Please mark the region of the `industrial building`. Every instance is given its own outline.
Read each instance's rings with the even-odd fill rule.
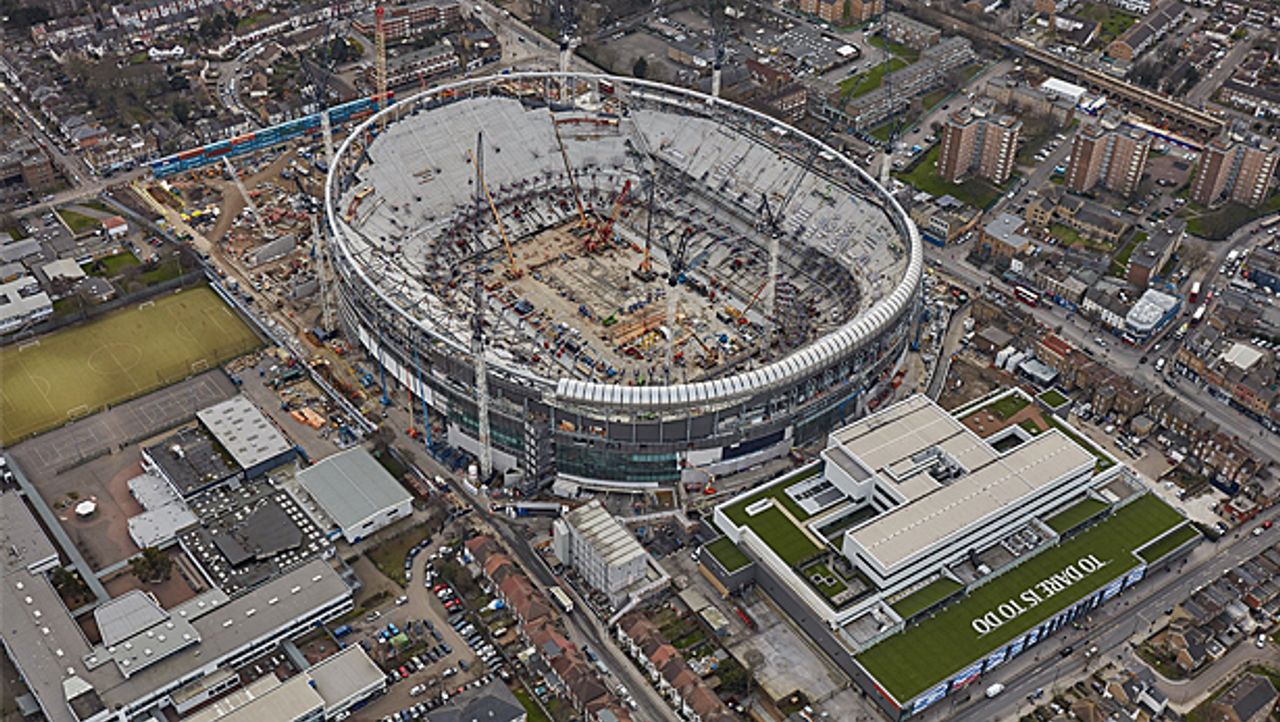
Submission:
[[[215,674],[223,683],[203,686],[210,696],[239,684],[235,670],[276,649],[279,643],[311,632],[315,626],[345,614],[353,606],[351,589],[326,562],[315,559],[235,597],[215,586],[170,609],[163,609],[152,596],[140,591],[129,592],[99,605],[93,614],[102,641],[91,641],[66,609],[45,572],[57,561],[57,552],[18,493],[1,492],[0,516],[5,548],[13,551],[4,556],[0,607],[6,611],[0,637],[8,654],[48,722],[90,722],[142,718],[148,712],[162,714],[185,696],[182,690],[202,687],[201,679]]]
[[[299,484],[337,527],[329,536],[341,534],[346,541],[353,544],[412,513],[412,496],[365,448],[358,446],[329,457],[299,472],[296,477]]]
[[[387,108],[364,127],[387,126],[366,145],[369,133],[352,133],[339,150],[326,189],[326,212],[336,259],[339,316],[349,332],[456,445],[530,492],[556,480],[567,486],[637,490],[680,484],[691,467],[727,475],[824,436],[830,426],[858,416],[885,394],[906,350],[907,332],[919,302],[922,256],[919,235],[896,200],[840,153],[756,111],[681,88],[630,78],[524,72],[449,83]],[[760,228],[777,226],[777,245]]]
[[[142,448],[143,465],[148,472],[167,481],[181,497],[188,497],[199,494],[226,482],[258,478],[269,470],[293,460],[296,449],[261,411],[244,396],[237,396],[197,412],[197,425],[181,428],[160,441]]]
[[[630,531],[625,527],[596,499],[567,513],[553,523],[553,550],[560,561],[574,568],[582,578],[596,590],[606,595],[613,606],[620,607],[629,595],[647,585],[664,584],[666,580],[660,569]]]
[[[950,412],[917,394],[831,433],[821,459],[716,507],[713,522],[726,536],[703,549],[702,568],[726,594],[751,582],[769,594],[887,714],[896,719],[908,718],[980,678],[983,674],[1141,579],[1148,564],[1185,551],[1199,536],[1176,511],[1148,493],[1132,473],[1061,420],[1067,402],[1052,408],[1016,388],[991,394]],[[1051,579],[1056,573],[1070,576],[1073,593],[1058,595],[1065,587],[1032,587],[1039,595],[1021,596],[1028,579]],[[1017,630],[1012,644],[998,645],[993,638],[1007,639],[1009,626]],[[999,604],[1011,598],[1022,601],[1017,609]],[[1001,636],[985,634],[1002,626]]]

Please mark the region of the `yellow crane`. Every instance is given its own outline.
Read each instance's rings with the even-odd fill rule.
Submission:
[[[567,151],[560,133],[558,123],[552,111],[551,120],[554,132],[565,169],[573,194],[577,212],[579,217],[580,228],[586,229],[589,224],[574,175]]]
[[[468,149],[468,154],[477,171],[477,175],[480,181],[485,198],[491,211],[508,257],[508,268],[505,275],[510,279],[520,278],[524,273],[518,266],[511,244],[507,235],[498,210],[485,181],[483,173],[482,159]]]

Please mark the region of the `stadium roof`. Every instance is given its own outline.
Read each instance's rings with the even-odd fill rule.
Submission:
[[[235,462],[243,469],[249,469],[292,450],[292,445],[264,414],[242,394],[197,412],[197,417],[206,428],[231,455]]]
[[[897,481],[927,476],[936,456],[922,456],[922,452],[939,449],[962,468],[961,474],[943,483],[933,482],[930,489],[851,532],[851,538],[888,570],[1023,498],[1035,494],[1064,475],[1093,466],[1096,457],[1054,428],[1002,456],[927,397],[915,396],[877,415],[832,434],[832,439],[886,479]]]
[[[329,457],[298,473],[297,478],[302,487],[317,501],[340,528],[345,529],[352,527],[377,514],[410,499],[410,494],[370,453],[361,447],[356,447]]]

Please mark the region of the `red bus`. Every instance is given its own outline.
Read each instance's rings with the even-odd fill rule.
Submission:
[[[1194,304],[1198,302],[1201,289],[1201,281],[1195,281],[1192,286],[1189,297],[1189,303]]]
[[[1038,306],[1039,300],[1038,294],[1028,288],[1021,286],[1017,286],[1014,290],[1014,294],[1016,299],[1029,306],[1034,307]]]

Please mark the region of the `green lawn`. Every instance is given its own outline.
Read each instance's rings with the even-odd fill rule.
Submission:
[[[543,711],[537,702],[523,686],[519,686],[512,689],[513,694],[519,701],[521,705],[525,710],[527,715],[527,722],[552,722]]]
[[[896,124],[896,121],[890,121],[877,126],[867,133],[881,142],[889,142],[890,136]]]
[[[1076,12],[1080,16],[1100,23],[1097,44],[1104,47],[1122,34],[1138,20],[1137,16],[1107,5],[1085,3],[1077,7]]]
[[[893,609],[904,619],[908,619],[953,594],[962,588],[961,584],[947,577],[940,577],[892,604]]]
[[[1007,643],[1039,623],[1138,565],[1131,551],[1183,520],[1169,505],[1148,494],[1117,511],[1113,518],[1035,557],[974,591],[970,596],[904,632],[884,640],[856,657],[861,665],[901,702],[906,702],[971,663]],[[980,638],[970,622],[1090,554],[1109,565],[1045,600]]]
[[[997,417],[1003,420],[1007,420],[1028,406],[1030,402],[1025,398],[1019,394],[1009,394],[985,406],[981,410],[993,412]]]
[[[926,111],[931,110],[936,106],[944,101],[955,89],[950,87],[943,87],[926,94],[922,99],[922,106]]]
[[[916,62],[919,58],[921,52],[908,46],[893,42],[879,35],[867,38],[868,44],[886,50],[895,56],[902,59],[908,64]]]
[[[1095,499],[1087,498],[1045,520],[1046,524],[1056,532],[1060,534],[1070,529],[1105,510],[1110,505]]]
[[[1149,563],[1153,563],[1168,553],[1199,536],[1199,532],[1189,523],[1140,551],[1139,555]]]
[[[1074,229],[1060,223],[1051,223],[1048,232],[1064,246],[1086,245],[1083,237]]]
[[[389,579],[404,586],[404,562],[410,549],[430,535],[424,523],[403,531],[382,541],[365,552],[370,561]]]
[[[118,310],[90,322],[39,337],[34,344],[16,343],[0,349],[0,444],[7,445],[33,434],[59,426],[72,418],[144,394],[241,355],[260,346],[260,339],[206,286],[157,297],[154,302]]]
[[[1185,210],[1188,215],[1187,232],[1209,240],[1224,240],[1242,226],[1264,216],[1280,211],[1280,193],[1276,193],[1256,210],[1237,203],[1229,203],[1215,210],[1209,210],[1196,206],[1188,205]]]
[[[1055,389],[1051,388],[1041,393],[1037,398],[1051,408],[1056,409],[1068,401],[1065,396]]]
[[[90,275],[108,278],[115,276],[122,272],[125,268],[133,266],[140,265],[140,261],[130,252],[121,253],[99,259],[88,267],[87,271]],[[97,267],[101,263],[101,268]]]
[[[95,200],[81,201],[77,204],[103,213],[112,213],[113,211],[107,207],[105,203],[99,200],[93,199]]]
[[[1020,426],[1029,433],[1034,436],[1043,432],[1043,429],[1036,423],[1034,419],[1028,418],[1020,422],[1019,425]]]
[[[886,74],[905,67],[909,64],[900,58],[894,57],[886,64],[882,63],[875,65],[872,69],[841,81],[839,85],[842,91],[842,97],[853,98],[859,97],[880,87]]]
[[[1139,230],[1133,237],[1112,259],[1109,271],[1110,275],[1120,278],[1124,278],[1127,271],[1128,263],[1135,249],[1148,238],[1148,234]]]
[[[57,212],[62,219],[71,230],[74,235],[81,235],[93,231],[102,226],[99,220],[77,212],[65,209],[59,209]]]
[[[750,559],[727,537],[722,537],[705,546],[705,552],[710,554],[729,572],[733,572],[746,566],[750,563]]]
[[[940,144],[934,144],[911,169],[894,174],[898,179],[920,190],[939,197],[948,194],[965,203],[984,210],[994,203],[1002,193],[1001,189],[984,180],[976,178],[966,179],[959,183],[949,183],[938,175],[936,169],[937,158],[940,152]]]
[[[785,493],[785,489],[796,483],[820,474],[823,467],[822,463],[816,463],[801,470],[766,488],[728,506],[724,510],[725,515],[736,525],[741,526],[749,519],[745,509],[757,501],[769,497],[776,499],[799,521],[805,521],[810,517]]]
[[[789,566],[794,566],[812,557],[821,549],[813,543],[802,530],[795,525],[777,507],[773,506],[749,518],[746,524]]]
[[[177,257],[172,257],[161,261],[154,267],[142,272],[138,277],[143,284],[148,285],[153,285],[176,278],[181,275],[182,271],[180,263]]]

